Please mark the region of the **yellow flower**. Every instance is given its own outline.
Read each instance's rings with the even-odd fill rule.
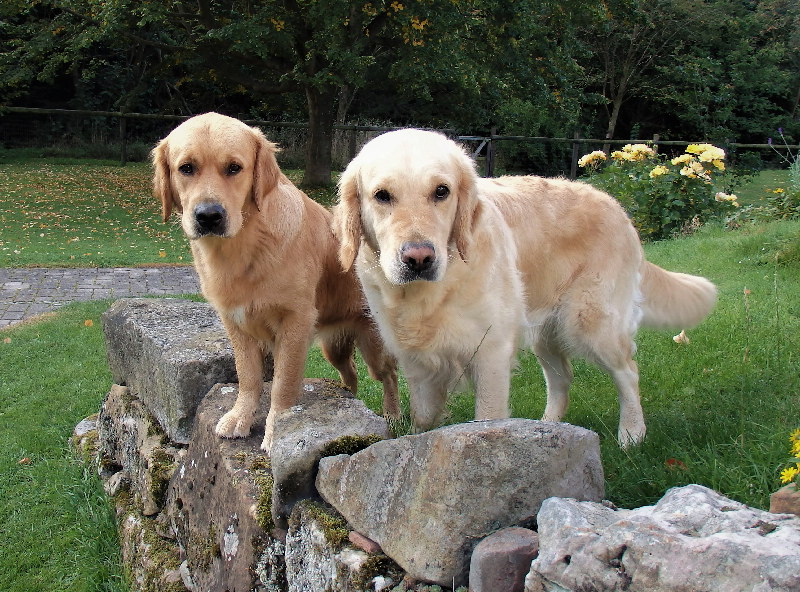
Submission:
[[[662,165],[658,165],[651,170],[649,174],[650,178],[655,178],[666,174],[670,171],[666,166]]]
[[[655,151],[650,147],[645,144],[628,144],[623,147],[623,152],[629,154],[629,157],[625,160],[639,161],[644,160],[655,155]]]
[[[775,194],[781,194],[785,192],[786,191],[782,188],[777,188],[772,192]]]
[[[725,154],[724,150],[714,146],[710,145],[700,145],[707,149],[701,152],[698,157],[701,162],[711,162],[717,160],[721,161],[725,159]]]
[[[682,155],[672,159],[671,162],[674,165],[685,164],[693,160],[693,157],[689,154],[684,154]]]
[[[793,446],[792,444],[791,454],[796,457],[800,457],[800,440],[796,440],[798,441],[794,441]]]
[[[739,207],[738,198],[735,194],[728,194],[723,192],[719,192],[715,194],[715,200],[719,202],[727,202],[731,204],[736,207]]]
[[[795,466],[791,466],[781,471],[780,479],[782,484],[787,484],[793,481],[796,476],[800,473],[800,468],[799,470],[796,464]]]
[[[712,162],[713,166],[717,168],[719,170],[724,171],[725,169],[725,163],[720,160],[712,160]]]
[[[628,152],[622,151],[614,151],[611,153],[611,157],[616,160],[625,161],[629,161],[633,160],[632,154]]]
[[[602,161],[607,159],[605,152],[598,150],[585,155],[578,160],[578,166],[583,167],[590,165],[595,165]]]
[[[800,441],[800,428],[796,428],[790,435],[789,438],[791,442],[796,442]]]

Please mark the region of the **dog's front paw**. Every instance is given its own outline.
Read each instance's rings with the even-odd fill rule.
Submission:
[[[275,419],[276,413],[271,409],[267,417],[265,425],[265,435],[261,445],[262,450],[269,454],[272,447],[275,423]]]
[[[226,438],[243,438],[249,436],[252,419],[252,415],[241,415],[233,409],[224,415],[218,422],[215,429],[215,433],[219,436]]]

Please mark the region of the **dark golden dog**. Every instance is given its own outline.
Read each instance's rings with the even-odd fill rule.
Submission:
[[[222,437],[248,436],[262,390],[264,356],[271,352],[275,361],[270,403],[262,449],[270,450],[276,414],[298,403],[307,353],[315,334],[319,337],[324,356],[338,369],[343,383],[355,393],[358,384],[353,355],[355,345],[360,349],[372,376],[384,383],[384,413],[399,416],[395,361],[385,353],[354,272],[343,273],[337,257],[339,246],[330,229],[331,214],[294,186],[281,172],[275,158],[276,148],[259,130],[227,116],[209,113],[188,119],[169,134],[153,151],[154,193],[162,202],[165,222],[174,210],[180,211],[182,227],[190,242],[203,293],[219,314],[233,345],[240,390],[235,406],[220,419],[215,431]]]

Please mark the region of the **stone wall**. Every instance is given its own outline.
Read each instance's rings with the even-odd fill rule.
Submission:
[[[124,558],[135,589],[145,591],[305,591],[312,592],[437,590],[468,586],[474,592],[577,590],[714,590],[715,574],[726,570],[726,590],[800,590],[800,519],[749,509],[697,485],[672,491],[654,509],[620,510],[602,501],[604,484],[597,435],[576,426],[520,419],[460,424],[413,436],[391,437],[388,424],[337,384],[325,380],[306,380],[300,405],[279,416],[271,458],[259,450],[268,403],[269,382],[250,438],[231,440],[218,439],[212,428],[237,395],[232,355],[221,325],[209,306],[186,301],[133,299],[116,302],[103,318],[109,359],[115,381],[98,415],[76,427],[76,441],[82,450],[94,450],[101,478],[116,505]],[[740,557],[735,568],[724,557]]]

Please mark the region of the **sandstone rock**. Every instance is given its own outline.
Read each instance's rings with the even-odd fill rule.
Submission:
[[[241,439],[222,439],[215,434],[214,427],[221,416],[233,405],[238,389],[236,385],[215,385],[198,408],[192,440],[169,486],[166,514],[186,563],[182,573],[184,582],[190,582],[194,590],[251,590],[256,586],[254,566],[267,544],[269,531],[272,527],[270,507],[272,479],[269,470],[269,460],[260,449],[268,397],[265,398],[250,437]]]
[[[523,592],[525,578],[538,551],[538,537],[534,531],[518,527],[509,527],[496,532],[481,541],[475,548],[470,561],[469,584],[469,592]]]
[[[544,499],[553,496],[568,495],[588,500],[601,500],[604,486],[597,435],[587,430],[566,424],[520,419],[509,419],[447,426],[424,434],[379,442],[356,454],[322,458],[316,487],[324,499],[342,513],[353,528],[376,542],[413,577],[447,586],[465,584],[469,557],[476,542],[495,530],[532,520]]]
[[[800,590],[800,519],[753,509],[724,497],[698,484],[669,490],[656,505],[632,510],[616,510],[597,504],[565,499],[547,499],[538,514],[539,556],[533,562],[525,584],[525,592],[594,590],[598,592],[624,590],[632,592],[725,591],[759,592]]]
[[[795,484],[791,483],[781,488],[770,496],[770,512],[777,513],[791,513],[800,516],[800,490]]]
[[[234,356],[223,326],[210,304],[174,299],[157,299],[135,298],[118,300],[102,316],[109,365],[115,382],[128,387],[133,395],[139,398],[173,441],[182,444],[188,444],[197,404],[214,384],[236,382]]]
[[[315,486],[317,468],[320,457],[343,452],[355,452],[391,435],[387,421],[367,408],[363,402],[355,398],[347,391],[321,380],[306,380],[301,404],[278,416],[276,420],[275,435],[271,451],[272,469],[274,480],[272,514],[276,525],[285,530],[288,526],[288,517],[294,504],[301,499],[318,498]]]
[[[213,589],[249,590],[256,585],[255,573],[267,590],[284,590],[287,584],[281,542],[270,539],[270,534],[287,527],[291,509],[298,500],[318,497],[313,486],[317,463],[321,455],[338,446],[364,445],[388,434],[387,422],[370,411],[347,391],[326,380],[307,379],[299,405],[277,417],[271,459],[260,450],[269,403],[270,383],[266,383],[249,438],[224,440],[215,434],[214,427],[221,416],[232,407],[238,392],[238,384],[218,385],[211,389],[199,407],[192,439],[182,463],[170,485],[169,500],[170,521],[188,561],[187,568],[197,590]]]
[[[125,479],[130,484],[134,505],[146,516],[156,515],[163,506],[167,486],[182,453],[181,449],[170,444],[159,425],[149,413],[141,401],[131,395],[126,387],[113,385],[102,406],[97,420],[99,469],[103,477],[108,478],[119,471],[124,473]],[[115,492],[119,487],[110,486]]]

